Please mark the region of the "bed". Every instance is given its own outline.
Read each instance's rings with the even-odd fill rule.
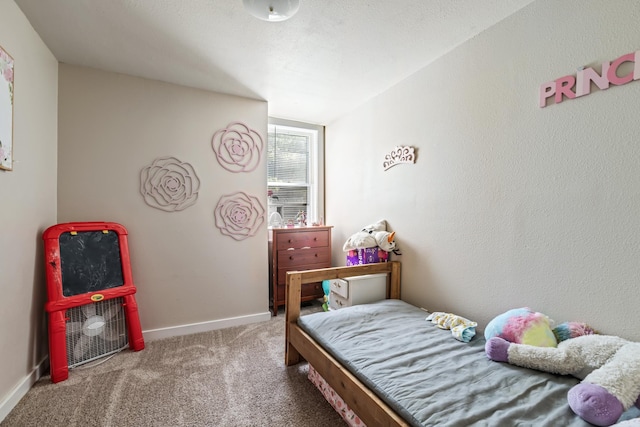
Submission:
[[[572,377],[555,375],[490,361],[484,355],[484,339],[478,334],[468,344],[455,340],[449,331],[440,329],[426,320],[428,312],[400,301],[400,262],[393,262],[287,273],[287,280],[285,364],[292,365],[306,360],[367,426],[513,426],[517,425],[554,426],[590,426],[571,411],[566,400],[567,391],[578,382]],[[387,300],[343,309],[300,316],[300,292],[301,284],[376,273],[388,273]]]

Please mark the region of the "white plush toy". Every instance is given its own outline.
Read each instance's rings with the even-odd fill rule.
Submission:
[[[396,249],[396,245],[394,240],[395,232],[390,232],[386,231],[387,225],[385,220],[381,220],[376,223],[366,226],[360,231],[350,236],[343,246],[343,251],[347,252],[354,249],[359,249],[375,247],[379,247],[385,251],[390,252]]]
[[[640,343],[633,342],[614,336],[592,334],[579,336],[562,341],[555,347],[541,347],[530,345],[513,343],[496,336],[489,339],[485,345],[486,354],[490,359],[515,365],[563,375],[569,374],[583,380],[568,392],[569,405],[576,414],[588,422],[600,426],[608,426],[614,424],[627,409],[634,405],[640,407]]]

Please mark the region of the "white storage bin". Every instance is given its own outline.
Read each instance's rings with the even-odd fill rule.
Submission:
[[[331,309],[337,309],[353,305],[369,303],[384,299],[386,298],[387,284],[387,274],[375,274],[351,277],[342,279],[335,279],[331,281],[330,286],[329,305]]]

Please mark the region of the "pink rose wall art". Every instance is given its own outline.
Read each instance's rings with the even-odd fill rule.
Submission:
[[[142,169],[140,177],[140,190],[146,204],[157,209],[169,212],[181,211],[195,204],[198,197],[200,182],[192,166],[188,163],[184,163],[174,157],[164,157],[155,159],[152,164]]]
[[[197,200],[200,187],[200,181],[191,164],[183,162],[176,158],[167,156],[155,159],[151,164],[143,168],[140,175],[140,191],[147,205],[160,210],[171,212],[181,211],[195,204]],[[260,163],[264,143],[261,135],[241,122],[232,122],[224,129],[219,130],[213,135],[211,143],[213,150],[220,165],[228,172],[237,173],[254,171]],[[231,194],[223,195],[218,202],[214,212],[215,225],[223,235],[228,236],[238,241],[255,236],[265,221],[266,212],[259,198],[240,191]]]
[[[236,192],[236,193],[222,196],[220,199],[214,212],[216,227],[220,229],[221,233],[239,241],[255,235],[265,220],[265,212],[264,208],[257,197],[251,196],[243,192]]]
[[[249,172],[253,171],[260,163],[261,153],[263,149],[263,140],[259,133],[251,129],[243,123],[237,122],[232,122],[224,129],[219,130],[212,136],[212,147],[219,163],[226,170],[234,173]]]

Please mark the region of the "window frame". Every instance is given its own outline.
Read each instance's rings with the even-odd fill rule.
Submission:
[[[301,122],[277,118],[269,117],[268,124],[268,135],[275,128],[281,128],[283,131],[296,132],[307,135],[311,137],[311,146],[309,150],[309,176],[308,180],[309,192],[307,203],[307,225],[314,223],[324,223],[324,126]],[[287,186],[287,184],[267,181],[267,189],[271,186]],[[269,144],[269,138],[267,138],[267,144]],[[295,183],[290,186],[298,186]]]

